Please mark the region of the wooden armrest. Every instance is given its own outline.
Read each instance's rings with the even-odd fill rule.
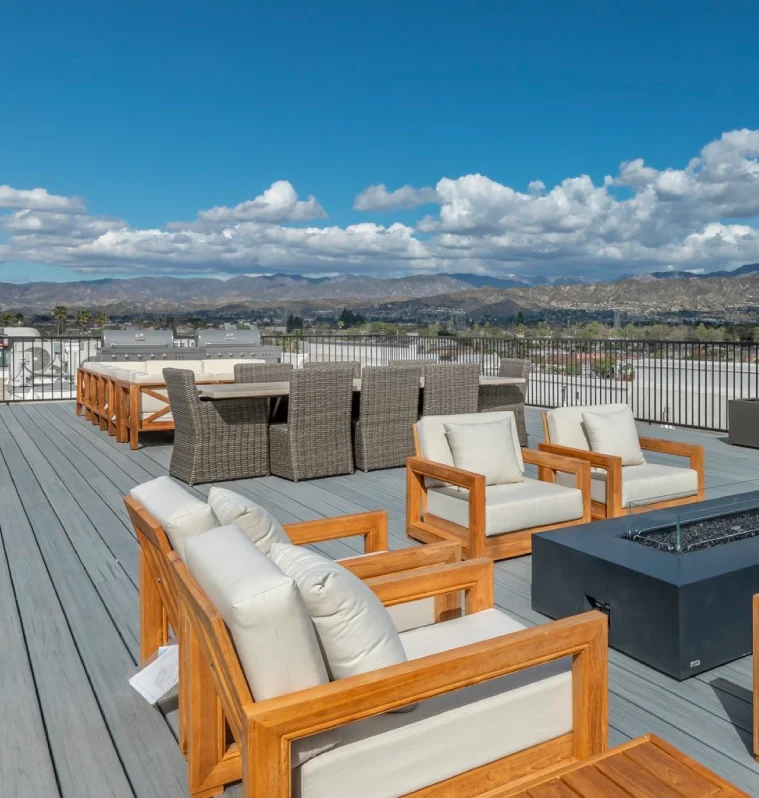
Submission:
[[[363,580],[400,572],[425,568],[430,566],[457,562],[461,561],[462,549],[460,544],[453,542],[442,542],[427,545],[410,547],[400,550],[380,552],[369,556],[364,555],[338,560],[341,565]]]
[[[493,561],[487,557],[467,561],[436,565],[415,570],[381,576],[364,580],[386,607],[459,591],[465,591],[465,606],[467,614],[493,608],[494,604],[494,568]]]
[[[388,520],[386,511],[372,511],[363,513],[340,516],[290,524],[283,526],[294,545],[310,544],[360,535],[364,536],[364,552],[368,553],[386,551],[388,547]]]
[[[639,437],[639,442],[641,449],[663,453],[677,456],[690,457],[703,453],[703,446],[701,445],[649,437]]]
[[[475,488],[479,482],[484,486],[485,475],[479,474],[417,457],[412,457],[407,459],[407,467],[410,473],[420,476],[427,477],[460,487],[470,489]]]
[[[617,456],[610,455],[573,448],[550,443],[539,443],[539,451],[565,456],[569,458],[579,459],[589,463],[592,466],[612,470],[622,467],[622,458]]]
[[[248,739],[256,742],[247,750],[257,761],[250,763],[251,772],[260,776],[261,795],[281,795],[281,778],[289,779],[289,760],[282,756],[284,743],[463,688],[564,657],[573,656],[574,752],[587,756],[586,749],[605,750],[607,729],[607,617],[594,611],[348,678],[244,707],[248,728]]]
[[[522,454],[524,462],[557,471],[568,473],[581,474],[585,472],[590,472],[590,464],[586,460],[546,451],[523,449]]]

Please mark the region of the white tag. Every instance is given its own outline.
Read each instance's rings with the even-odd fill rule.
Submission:
[[[172,645],[161,648],[155,659],[129,680],[129,684],[136,690],[152,705],[158,701],[178,683],[178,645]]]

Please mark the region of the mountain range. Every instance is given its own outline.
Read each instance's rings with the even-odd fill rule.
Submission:
[[[175,313],[222,309],[244,313],[246,309],[297,307],[306,310],[329,310],[343,305],[405,310],[443,308],[496,318],[508,318],[520,310],[538,312],[549,310],[620,310],[626,312],[720,311],[759,305],[759,264],[749,264],[738,269],[707,274],[672,271],[622,277],[609,282],[591,282],[578,278],[564,279],[530,278],[515,274],[497,278],[463,273],[418,275],[395,278],[380,278],[357,274],[326,277],[281,274],[237,277],[226,280],[205,278],[148,277],[70,282],[0,283],[0,307],[3,311],[49,313],[55,304],[64,304],[70,309],[104,310],[110,314]]]

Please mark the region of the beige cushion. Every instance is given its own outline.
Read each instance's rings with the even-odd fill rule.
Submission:
[[[602,414],[618,412],[629,406],[623,403],[604,405],[560,407],[546,411],[546,420],[548,428],[550,443],[583,450],[590,451],[590,446],[582,422],[583,413],[591,413]]]
[[[513,413],[509,411],[494,411],[490,412],[439,416],[424,416],[417,423],[417,432],[421,456],[425,459],[451,466],[455,466],[453,455],[446,435],[445,424],[479,424],[509,419],[513,423]],[[516,458],[523,471],[524,467],[521,450],[517,436],[514,436],[513,442]],[[427,479],[426,483],[428,487],[443,484],[438,481]]]
[[[623,410],[601,414],[597,413],[583,412],[582,416],[584,429],[592,451],[622,457],[622,466],[632,466],[645,464],[645,460],[639,442],[637,429],[632,410],[626,406]]]
[[[311,619],[296,584],[253,544],[237,526],[223,526],[194,538],[187,543],[187,567],[226,624],[233,640],[253,697],[257,702],[327,683],[328,676]],[[334,745],[339,735],[332,731],[325,737],[306,739],[298,743],[293,752],[293,766],[299,765],[308,758]]]
[[[181,558],[185,560],[185,545],[188,540],[218,526],[218,521],[210,507],[204,502],[186,490],[168,476],[163,476],[133,488],[130,493],[158,522],[164,529],[172,546]]]
[[[650,463],[638,466],[622,467],[622,507],[627,507],[695,495],[698,489],[698,474],[694,469]],[[606,482],[607,474],[605,470],[597,469],[591,472],[591,499],[601,504],[606,504]],[[558,483],[568,485],[571,475],[559,473],[556,478]]]
[[[521,482],[524,477],[524,464],[517,456],[513,443],[514,439],[513,419],[509,418],[504,420],[475,424],[466,424],[444,423],[447,439],[456,467],[475,473],[484,475],[487,485]]]
[[[357,577],[339,564],[303,547],[277,543],[270,549],[270,556],[276,565],[296,582],[314,623],[330,674],[335,679],[345,678],[403,662],[406,658],[397,631],[389,614],[374,593]]]
[[[572,695],[571,662],[563,660],[512,674],[423,702],[411,714],[385,714],[362,720],[342,728],[341,741],[335,748],[311,760],[293,773],[293,795],[299,798],[355,798],[360,795],[375,798],[397,798],[568,733],[572,731]],[[524,629],[522,625],[498,610],[486,611],[400,635],[410,660]]]
[[[203,360],[184,360],[157,359],[145,361],[145,374],[161,377],[163,368],[173,368],[190,370],[197,375],[203,373]]]
[[[279,522],[267,510],[248,498],[227,489],[211,486],[208,496],[208,504],[222,525],[236,524],[254,542],[263,553],[268,554],[273,544],[277,542],[284,543],[290,543],[289,537]]]
[[[392,620],[397,631],[402,632],[430,625],[435,623],[435,597],[431,597],[388,607],[386,609]]]
[[[490,536],[580,519],[583,514],[583,501],[582,492],[576,488],[525,478],[523,482],[490,486],[486,487],[486,535]],[[468,528],[468,492],[455,487],[432,487],[428,490],[427,513]]]
[[[202,365],[202,371],[208,374],[216,375],[220,373],[233,375],[229,379],[233,379],[234,366],[238,364],[259,363],[267,362],[261,359],[239,358],[207,358],[200,362]]]

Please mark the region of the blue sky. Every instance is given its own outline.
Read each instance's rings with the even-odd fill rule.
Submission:
[[[709,268],[737,265],[759,245],[747,231],[718,231],[719,252],[693,254],[687,240],[711,223],[754,228],[756,212],[750,201],[728,212],[715,202],[674,231],[683,214],[656,206],[655,213],[674,227],[672,237],[655,245],[650,231],[637,234],[642,250],[611,251],[630,231],[607,237],[608,217],[591,214],[585,249],[546,239],[554,222],[539,231],[509,211],[509,198],[488,186],[453,186],[429,207],[353,210],[355,197],[372,185],[428,187],[478,174],[525,195],[530,181],[543,181],[546,195],[563,180],[588,175],[596,188],[619,173],[621,162],[643,158],[648,168],[680,170],[727,131],[759,129],[757,3],[546,2],[404,3],[178,3],[8,2],[0,9],[0,184],[21,192],[41,186],[51,195],[83,198],[88,218],[117,220],[130,235],[77,255],[73,244],[95,234],[85,218],[66,230],[72,241],[61,243],[61,225],[34,218],[45,239],[32,242],[9,226],[0,238],[0,279],[60,279],[159,272],[181,274],[280,270],[402,272],[423,270],[521,272],[585,268],[598,276],[606,269]],[[170,222],[194,223],[200,210],[234,206],[262,195],[274,182],[287,180],[302,201],[313,195],[326,215],[278,219],[276,231],[245,217],[244,241],[231,255],[194,240],[195,251],[184,262],[179,241],[162,242],[177,251],[166,257],[132,246],[135,231],[165,229]],[[339,228],[325,248],[326,237],[278,253],[279,241],[305,226]],[[741,191],[753,179],[756,156],[752,137],[727,147],[745,162]],[[621,203],[644,191],[639,179],[634,187],[610,184],[605,194]],[[48,206],[8,199],[6,213],[50,214]],[[468,223],[461,225],[460,203],[468,203]],[[412,231],[384,235],[393,223]],[[345,234],[352,224],[379,227]],[[412,239],[404,251],[397,238]],[[530,252],[530,234],[539,236]]]

